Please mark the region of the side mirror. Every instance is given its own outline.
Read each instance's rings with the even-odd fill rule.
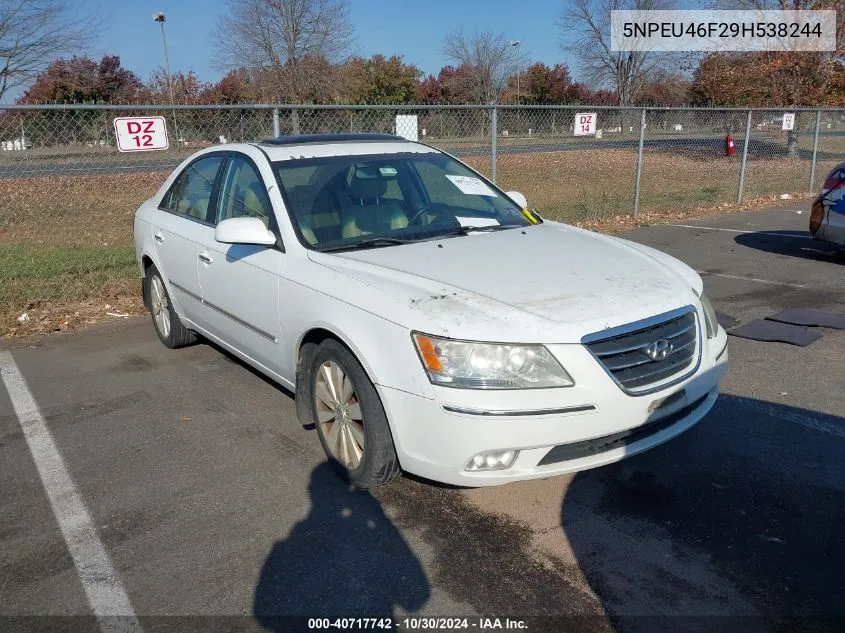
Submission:
[[[215,229],[215,240],[222,243],[233,244],[249,244],[271,246],[276,243],[276,238],[273,233],[268,230],[260,219],[255,217],[240,217],[222,220]]]
[[[528,205],[526,197],[521,193],[516,191],[507,191],[506,194],[509,198],[523,209],[527,208]]]

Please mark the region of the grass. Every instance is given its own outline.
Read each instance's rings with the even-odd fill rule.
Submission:
[[[140,309],[132,233],[134,210],[156,191],[167,172],[127,172],[115,174],[8,178],[0,179],[0,336],[55,329],[76,320],[86,322],[103,317],[106,304],[127,312]],[[636,171],[636,150],[615,149],[598,152],[589,150],[498,155],[497,182],[504,190],[520,190],[545,217],[604,230],[615,230],[632,224],[633,196]],[[706,159],[663,151],[646,151],[641,178],[640,211],[645,221],[656,221],[663,217],[691,216],[734,207],[739,180],[740,161],[719,156]],[[746,197],[772,201],[782,193],[799,194],[808,190],[809,161],[779,158],[749,161],[745,187]],[[477,156],[466,160],[484,174],[491,174],[490,156]],[[828,159],[817,166],[816,187],[837,162]],[[16,319],[25,310],[34,318],[22,325]]]

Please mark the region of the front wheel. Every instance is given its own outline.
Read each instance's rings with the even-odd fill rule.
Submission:
[[[319,345],[312,359],[310,374],[314,421],[322,447],[332,463],[350,483],[360,488],[371,488],[388,483],[401,473],[388,422],[378,394],[363,368],[351,352],[336,340],[328,339]]]
[[[186,346],[194,343],[196,339],[195,333],[184,326],[174,309],[168,293],[160,274],[153,264],[147,271],[144,279],[146,295],[148,299],[153,322],[157,334],[164,345],[169,348],[173,349]]]

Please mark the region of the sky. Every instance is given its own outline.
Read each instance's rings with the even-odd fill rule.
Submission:
[[[447,32],[462,26],[466,33],[489,28],[521,43],[524,64],[542,61],[549,65],[572,60],[558,49],[556,19],[564,2],[559,0],[350,0],[350,17],[356,33],[356,53],[368,57],[375,53],[402,55],[407,63],[414,63],[425,72],[435,74],[449,62],[440,51],[442,37]],[[216,81],[224,74],[212,65],[213,43],[208,41],[217,17],[224,9],[223,0],[73,0],[80,13],[95,13],[99,22],[100,34],[88,52],[92,58],[114,53],[121,58],[123,66],[133,71],[143,80],[147,80],[155,69],[164,65],[160,26],[152,20],[153,12],[163,11],[167,16],[165,25],[171,72],[194,70],[202,81]]]

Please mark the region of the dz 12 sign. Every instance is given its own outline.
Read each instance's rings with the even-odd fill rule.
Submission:
[[[162,150],[169,148],[165,119],[159,115],[151,117],[118,117],[114,119],[114,124],[119,152],[127,152]]]
[[[574,132],[574,136],[595,135],[596,131],[597,113],[578,113],[575,115]]]

